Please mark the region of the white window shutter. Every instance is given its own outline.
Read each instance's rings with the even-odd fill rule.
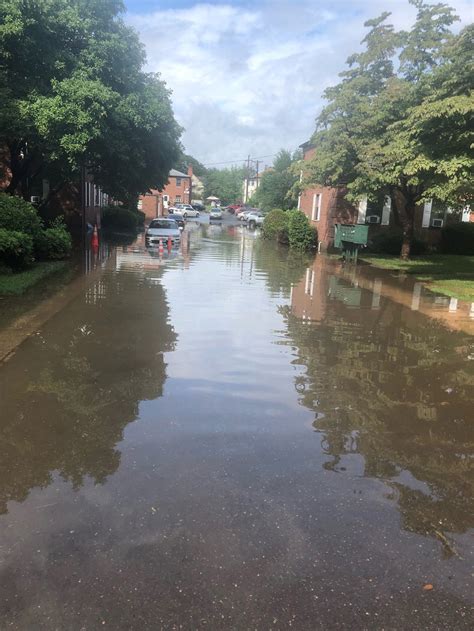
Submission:
[[[426,228],[430,226],[430,222],[432,209],[432,200],[428,201],[424,205],[422,221],[422,228]]]
[[[389,225],[390,221],[391,207],[391,198],[388,196],[385,197],[384,205],[382,211],[381,225]]]
[[[358,216],[357,223],[361,224],[365,224],[366,219],[367,207],[367,197],[365,197],[360,200],[358,208]]]

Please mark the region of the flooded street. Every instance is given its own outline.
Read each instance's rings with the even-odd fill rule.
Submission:
[[[88,256],[86,274],[55,298],[37,326],[0,366],[0,629],[467,629],[473,627],[473,488],[474,312],[472,306],[428,293],[418,282],[373,270],[343,268],[337,260],[321,256],[305,259],[275,248],[241,227],[188,224],[181,248],[164,254],[144,248],[142,236],[135,245],[108,247]]]

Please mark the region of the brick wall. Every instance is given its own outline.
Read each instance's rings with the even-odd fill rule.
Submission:
[[[193,173],[191,165],[188,169],[188,175],[180,177],[170,175],[168,182],[161,192],[153,188],[149,193],[139,197],[139,208],[145,213],[147,221],[159,216],[163,216],[166,212],[167,208],[177,203],[183,203],[190,204],[192,197],[192,179]]]
[[[304,212],[310,221],[311,225],[315,226],[318,231],[318,238],[321,250],[326,250],[332,246],[334,238],[334,227],[335,223],[356,223],[358,212],[356,208],[347,201],[344,196],[346,192],[344,188],[320,187],[315,187],[304,190],[301,194],[299,201],[299,209]],[[304,161],[310,160],[313,156],[315,151],[313,147],[306,147],[304,150]]]

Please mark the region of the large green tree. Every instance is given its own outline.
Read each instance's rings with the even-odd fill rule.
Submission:
[[[232,167],[221,169],[213,168],[207,169],[204,179],[204,197],[213,196],[218,197],[222,203],[227,204],[235,203],[242,199],[242,189],[245,172],[245,168],[239,167]]]
[[[178,161],[173,167],[180,171],[186,173],[188,166],[192,165],[193,169],[193,173],[198,177],[202,177],[206,174],[207,170],[205,166],[198,160],[192,156],[188,154],[182,153]]]
[[[165,185],[169,171],[180,154],[179,138],[181,131],[174,118],[168,90],[159,76],[145,73],[142,68],[145,61],[144,51],[135,32],[124,24],[121,14],[124,9],[121,0],[3,0],[0,6],[0,69],[2,105],[0,120],[0,145],[5,149],[7,166],[12,171],[8,192],[28,196],[36,179],[47,178],[51,182],[51,195],[67,182],[77,179],[81,166],[86,166],[106,191],[120,199],[126,199],[150,188]]]
[[[268,211],[277,208],[286,210],[295,207],[297,202],[297,194],[294,189],[295,184],[298,179],[297,171],[293,168],[295,161],[299,160],[300,156],[298,153],[292,154],[285,149],[281,149],[274,158],[273,168],[266,171],[262,175],[259,187],[251,200],[253,204],[257,205],[263,210]]]
[[[470,199],[473,161],[469,153],[472,137],[469,126],[472,121],[472,62],[468,54],[472,47],[472,26],[457,36],[452,36],[451,27],[457,18],[450,7],[444,4],[427,5],[423,0],[409,0],[417,9],[417,19],[409,32],[396,32],[388,22],[389,12],[365,23],[369,30],[363,41],[364,49],[348,59],[348,69],[341,74],[341,82],[324,93],[328,103],[318,117],[313,142],[317,150],[307,172],[307,183],[347,187],[349,200],[356,201],[364,196],[375,197],[382,193],[391,197],[395,216],[403,231],[402,258],[408,258],[413,237],[416,206],[431,198],[441,199],[452,205],[465,205]]]

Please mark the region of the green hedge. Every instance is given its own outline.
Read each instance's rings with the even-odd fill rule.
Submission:
[[[441,252],[449,254],[474,255],[474,223],[462,222],[446,226],[442,231],[441,238]]]
[[[13,271],[18,271],[27,268],[34,262],[33,251],[33,240],[31,235],[18,231],[11,231],[0,228],[0,263]]]
[[[278,209],[274,209],[265,216],[262,228],[262,233],[265,239],[274,240],[280,243],[288,244],[288,222],[289,216],[288,212]]]
[[[289,244],[291,248],[303,251],[307,251],[317,246],[318,236],[316,228],[312,227],[306,215],[302,212],[298,210],[289,211],[288,232],[288,236]]]
[[[2,229],[25,233],[34,237],[43,227],[43,223],[35,207],[21,198],[4,193],[0,193],[0,228]]]
[[[368,243],[368,251],[372,253],[385,254],[399,256],[401,251],[403,237],[401,232],[381,232],[375,235]],[[411,251],[411,255],[419,255],[424,254],[427,250],[426,244],[415,237],[412,242]]]
[[[114,231],[114,230],[128,232],[134,232],[137,230],[139,223],[139,218],[138,211],[132,211],[120,206],[111,206],[104,209],[102,217],[102,226],[105,230]]]
[[[35,251],[37,258],[44,260],[61,260],[69,257],[72,250],[72,241],[71,236],[64,225],[56,222],[53,226],[41,231],[37,236],[35,240]]]

